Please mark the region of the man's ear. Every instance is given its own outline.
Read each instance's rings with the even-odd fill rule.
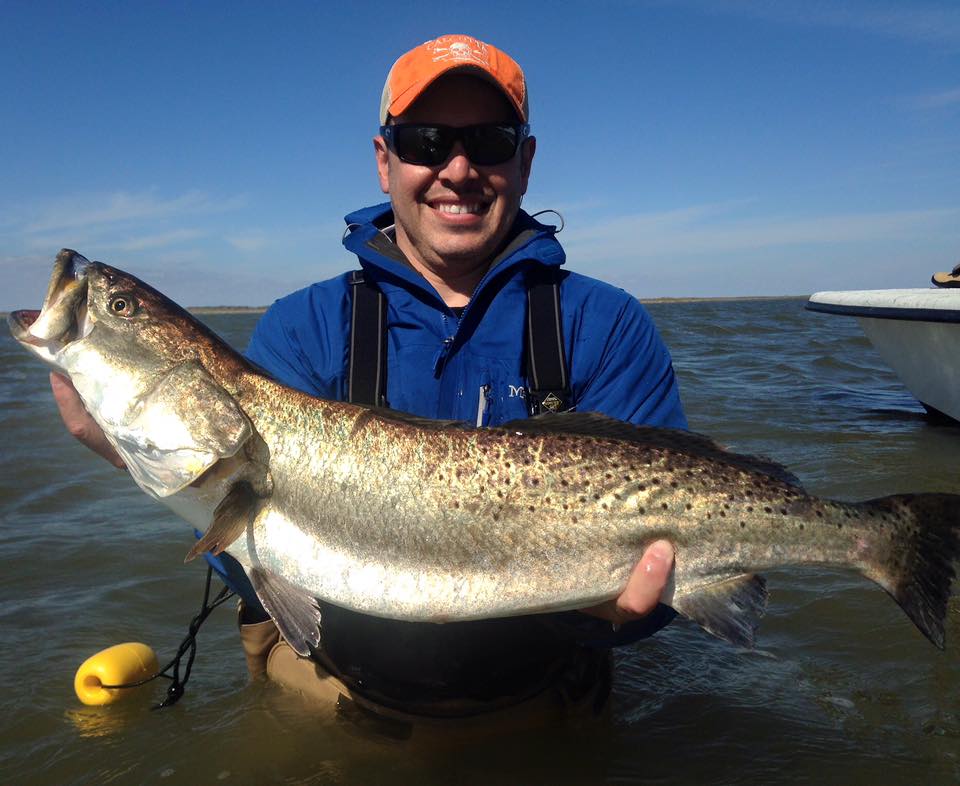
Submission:
[[[382,192],[386,194],[390,193],[389,182],[389,152],[385,141],[381,135],[373,138],[376,159],[378,178]]]
[[[522,144],[520,153],[521,159],[520,163],[521,171],[522,193],[526,193],[528,182],[532,168],[532,163],[536,149],[536,138],[532,136],[526,139]]]

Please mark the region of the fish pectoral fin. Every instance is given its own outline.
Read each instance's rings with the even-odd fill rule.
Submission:
[[[318,648],[320,640],[321,613],[317,599],[306,591],[277,575],[261,568],[250,568],[247,573],[259,599],[276,624],[281,634],[291,647],[301,656],[308,657]]]
[[[234,484],[224,498],[216,507],[211,524],[203,535],[194,545],[188,553],[184,561],[189,562],[204,552],[209,551],[215,556],[220,554],[243,534],[258,499],[250,484],[245,481],[241,481]]]
[[[755,644],[755,633],[766,610],[768,594],[764,577],[756,574],[744,574],[706,585],[683,595],[675,596],[671,605],[679,613],[697,623],[711,634],[739,646],[753,648]]]

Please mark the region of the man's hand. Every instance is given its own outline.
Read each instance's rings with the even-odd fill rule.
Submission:
[[[654,610],[671,578],[674,559],[673,546],[667,540],[659,540],[651,544],[635,567],[625,589],[619,597],[593,607],[582,610],[583,612],[609,621],[618,625],[647,616]]]
[[[69,378],[52,371],[50,377],[51,388],[62,418],[69,432],[82,443],[120,469],[125,469],[125,464],[119,455],[105,437],[104,433],[86,410],[80,397]]]

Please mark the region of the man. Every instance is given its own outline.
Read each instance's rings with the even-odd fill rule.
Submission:
[[[525,355],[527,296],[530,279],[545,272],[557,282],[572,406],[633,422],[686,427],[669,356],[644,309],[628,294],[586,277],[558,270],[565,258],[552,230],[520,210],[537,144],[529,132],[528,96],[522,69],[504,53],[471,37],[454,35],[428,42],[403,55],[390,70],[383,92],[380,134],[373,139],[379,182],[391,202],[349,214],[345,246],[358,256],[365,280],[386,299],[386,404],[395,409],[430,418],[465,420],[492,427],[527,415]],[[354,706],[405,723],[425,718],[454,718],[531,710],[536,715],[582,704],[602,705],[609,685],[609,647],[651,634],[673,617],[658,601],[673,565],[671,544],[659,541],[646,550],[621,597],[586,611],[445,625],[418,624],[378,619],[323,604],[321,649],[313,660],[300,658],[283,642],[242,575],[232,579],[244,600],[240,629],[250,668],[327,703]],[[311,286],[277,301],[259,322],[248,350],[249,357],[282,382],[323,398],[348,399],[353,309],[357,288],[349,274]],[[54,392],[70,430],[115,463],[119,462],[62,378],[53,377]]]

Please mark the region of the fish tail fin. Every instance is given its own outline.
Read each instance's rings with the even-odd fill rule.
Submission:
[[[960,495],[946,494],[919,494],[915,495],[897,495],[871,500],[863,504],[865,509],[880,518],[883,548],[873,550],[873,557],[863,572],[890,594],[924,635],[938,648],[944,649],[947,606],[960,555]]]

